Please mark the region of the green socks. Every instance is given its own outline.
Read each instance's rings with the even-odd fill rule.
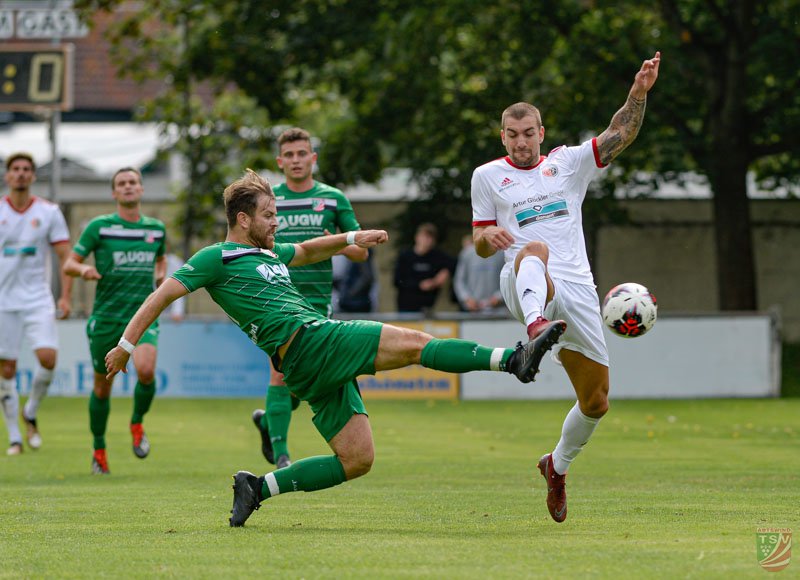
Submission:
[[[264,499],[283,493],[298,491],[310,492],[328,488],[341,484],[346,480],[344,469],[337,456],[314,456],[297,461],[290,466],[267,474],[261,478],[261,494]]]
[[[131,424],[142,423],[144,415],[148,412],[155,394],[156,386],[155,380],[147,385],[137,381],[134,391],[134,396],[133,411],[131,419]]]
[[[106,429],[108,417],[110,412],[110,398],[100,399],[92,391],[89,401],[89,408],[90,428],[94,438],[93,449],[105,449],[106,446],[104,437]]]
[[[513,352],[513,349],[497,348],[486,347],[471,341],[456,339],[432,339],[423,349],[421,355],[421,364],[425,367],[448,372],[461,373],[480,370],[501,370],[505,368],[505,364]]]
[[[288,432],[291,420],[292,404],[292,397],[288,388],[284,386],[277,386],[271,385],[268,389],[266,404],[266,412],[262,422],[266,419],[269,432],[273,447],[274,453],[276,459],[283,455],[289,455],[288,450]]]

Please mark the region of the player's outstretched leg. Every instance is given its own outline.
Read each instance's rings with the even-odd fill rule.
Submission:
[[[554,468],[552,454],[546,454],[538,461],[538,467],[542,475],[546,481],[548,490],[546,503],[551,516],[555,521],[560,523],[566,520],[567,514],[567,500],[565,488],[565,484],[566,474],[562,475],[557,473]]]
[[[433,338],[423,348],[420,358],[421,366],[443,371],[461,373],[479,370],[503,371],[514,375],[523,383],[531,382],[538,371],[538,366],[545,352],[552,345],[545,341],[531,341],[526,344],[518,343],[515,349],[486,347],[471,341],[456,339],[439,339]]]
[[[275,460],[273,448],[271,440],[265,411],[261,409],[255,409],[252,414],[252,420],[259,433],[261,440],[261,451],[266,460],[271,464],[275,464]]]

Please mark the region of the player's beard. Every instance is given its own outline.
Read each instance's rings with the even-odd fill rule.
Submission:
[[[270,230],[266,228],[262,229],[251,229],[250,234],[251,243],[256,247],[264,249],[271,249],[274,245],[274,231],[270,232]]]
[[[523,152],[515,152],[509,155],[512,162],[516,165],[520,167],[529,167],[534,165],[534,153],[531,149]]]

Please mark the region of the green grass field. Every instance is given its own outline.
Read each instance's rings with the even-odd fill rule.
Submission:
[[[553,447],[570,402],[368,402],[378,452],[372,472],[363,478],[323,492],[286,494],[264,503],[243,528],[231,529],[226,522],[232,499],[230,475],[242,468],[261,474],[267,471],[249,415],[259,400],[157,400],[145,423],[154,449],[145,461],[133,457],[127,428],[131,399],[114,399],[108,441],[111,477],[90,476],[91,443],[85,400],[51,398],[39,411],[44,443],[42,450],[0,460],[0,578],[165,577],[414,578],[757,578],[766,574],[757,563],[755,533],[758,526],[790,527],[800,536],[800,399],[697,401],[617,401],[568,476],[569,518],[563,525],[552,522],[546,510],[544,482],[534,468],[539,456]],[[296,411],[290,435],[294,457],[329,452],[311,424],[307,405]],[[796,557],[781,577],[798,577],[800,555]]]

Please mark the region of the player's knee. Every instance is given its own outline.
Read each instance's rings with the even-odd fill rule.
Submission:
[[[155,369],[151,367],[152,368],[137,369],[137,374],[139,382],[146,385],[154,382],[155,378]]]
[[[549,257],[549,247],[544,243],[540,241],[529,241],[522,249],[519,253],[519,260],[521,260],[528,256],[534,256],[539,258],[546,264]]]
[[[374,447],[365,445],[352,450],[345,455],[339,456],[344,468],[347,480],[351,480],[364,475],[370,471],[374,461]]]
[[[609,402],[607,393],[600,391],[594,393],[581,405],[582,411],[586,416],[594,418],[601,418],[609,411]]]
[[[1,361],[0,362],[0,374],[4,379],[8,380],[14,377],[16,370],[16,360],[10,360],[6,359]]]
[[[37,353],[37,358],[39,363],[44,369],[48,370],[52,370],[55,368],[57,356],[56,355],[56,351],[47,349],[49,350],[42,353]]]

